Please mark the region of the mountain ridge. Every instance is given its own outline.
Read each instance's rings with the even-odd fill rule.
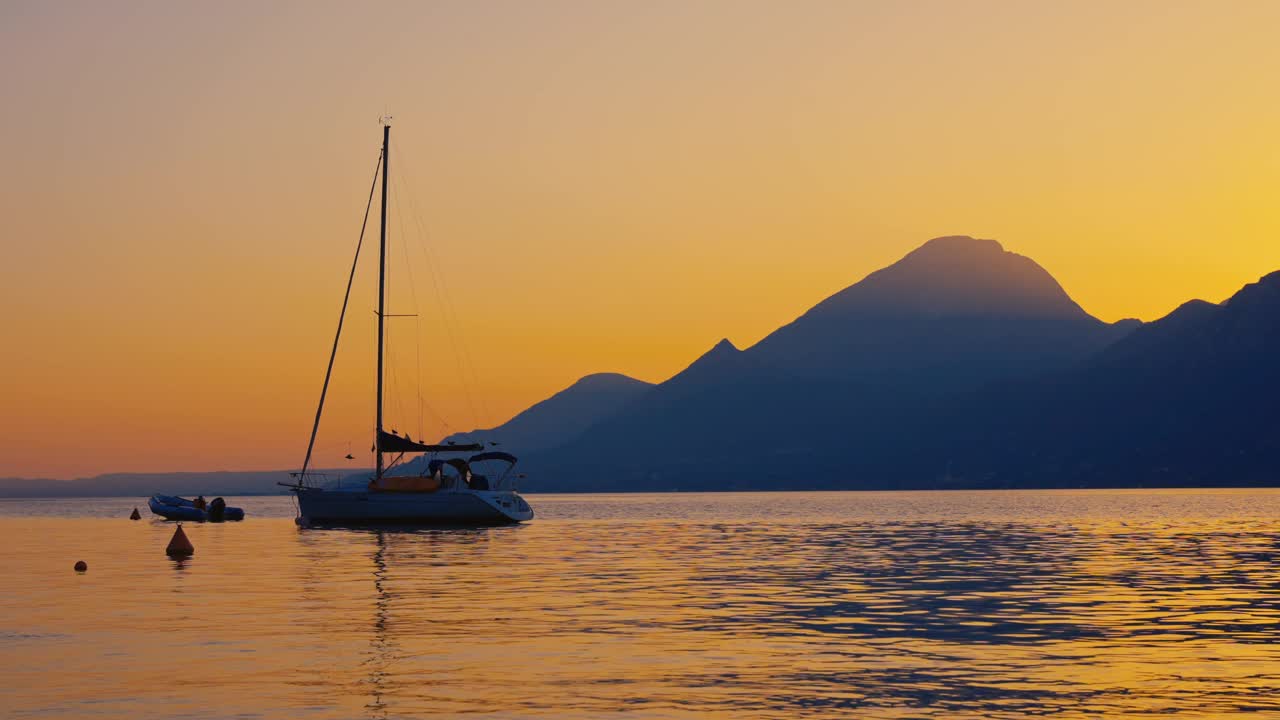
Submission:
[[[1270,273],[1218,305],[1191,301],[1155,323],[1104,323],[1083,311],[1041,267],[993,242],[951,235],[931,242],[892,265],[837,293],[756,345],[736,353],[736,367],[750,370],[697,387],[681,374],[658,386],[622,414],[601,421],[559,452],[530,457],[535,477],[544,467],[562,489],[711,489],[934,487],[945,476],[950,486],[989,487],[1126,483],[1122,474],[1185,484],[1185,476],[1151,474],[1143,462],[1166,451],[1161,442],[1177,442],[1194,449],[1197,435],[1232,442],[1221,432],[1195,424],[1203,411],[1229,412],[1233,406],[1204,389],[1225,388],[1247,415],[1262,412],[1251,399],[1241,400],[1243,377],[1278,392],[1277,379],[1258,370],[1255,359],[1270,354],[1280,312],[1280,273]],[[982,285],[1004,273],[978,273],[980,302],[968,305],[945,298],[947,316],[941,319],[936,299],[907,296],[905,307],[854,303],[871,280],[891,279],[892,296],[912,286],[889,273],[928,248],[935,256],[929,267],[956,267],[958,252],[996,260],[1033,277],[1012,294]],[[854,320],[858,351],[875,356],[869,363],[849,352],[840,372],[814,372],[760,351],[771,341],[803,353],[806,337],[789,329],[811,318]],[[1047,301],[1021,319],[990,300],[1023,296],[1037,293]],[[1251,425],[1226,423],[1256,452],[1268,442],[1252,435]],[[849,327],[826,325],[819,352],[841,347],[837,335]],[[1208,473],[1202,457],[1182,451],[1183,473]],[[981,372],[945,376],[947,363],[968,361]],[[1136,454],[1124,448],[1126,435],[1144,450]],[[1252,483],[1260,470],[1256,467],[1239,475]],[[683,379],[679,394],[669,390],[676,379]],[[975,307],[994,313],[986,318],[971,312]],[[947,290],[966,289],[967,279]],[[710,365],[699,359],[689,370]],[[896,324],[876,325],[887,316]],[[1099,461],[1091,466],[1090,447]]]
[[[833,294],[746,350],[723,338],[670,379],[654,385],[615,373],[589,374],[495,428],[450,437],[497,443],[521,456],[529,491],[826,489],[1266,484],[1280,482],[1280,421],[1267,400],[1280,395],[1280,372],[1267,359],[1280,355],[1280,271],[1266,274],[1219,304],[1191,299],[1157,321],[1104,323],[1083,310],[1041,266],[991,240],[949,235],[931,240],[892,264]],[[0,480],[0,496],[7,485],[37,481]],[[994,266],[967,274],[974,263]],[[925,286],[943,277],[941,290]]]

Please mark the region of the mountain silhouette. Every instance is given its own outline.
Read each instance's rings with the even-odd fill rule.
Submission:
[[[748,352],[757,364],[796,376],[850,380],[954,391],[998,379],[1039,374],[1066,367],[1103,348],[1133,329],[1133,323],[1111,326],[1087,314],[1049,273],[1029,258],[1004,250],[997,241],[954,236],[933,239],[892,265],[827,298],[793,322],[772,333]]]
[[[567,388],[521,412],[500,426],[452,435],[445,439],[461,442],[499,442],[504,450],[517,454],[559,446],[571,440],[596,422],[617,412],[625,405],[651,388],[652,384],[617,373],[599,373],[583,377]]]
[[[1187,302],[1167,316],[1136,331],[1089,363],[1092,367],[1117,369],[1139,365],[1142,375],[1150,377],[1153,371],[1162,374],[1189,375],[1207,370],[1226,371],[1225,363],[1240,363],[1237,369],[1247,373],[1273,364],[1259,364],[1257,355],[1274,349],[1280,316],[1273,314],[1280,310],[1280,270],[1263,277],[1257,282],[1247,285],[1221,305],[1198,300]]]
[[[970,479],[1011,486],[1058,485],[1240,485],[1273,484],[1280,479],[1280,414],[1275,405],[1280,389],[1280,271],[1247,285],[1223,304],[1189,301],[1166,317],[1147,324],[1070,371],[1035,381],[990,389],[955,407],[947,427],[921,433],[944,438],[945,452]]]
[[[655,386],[617,374],[589,375],[496,428],[454,437],[498,442],[521,457],[529,491],[977,488],[1276,485],[1280,476],[1280,271],[1264,276],[1220,304],[1191,300],[1157,321],[1104,323],[1086,313],[1042,267],[992,241],[957,236],[934,239],[899,261],[836,293],[746,350],[723,339],[672,378]],[[87,494],[126,485],[132,493],[160,477],[104,476],[80,482],[0,480],[0,494]],[[205,486],[229,486],[240,476],[192,476]]]
[[[696,391],[686,387],[668,403],[660,402],[665,384],[583,433],[579,440],[554,452],[532,456],[531,477],[545,477],[551,487],[568,490],[980,488],[1275,485],[1280,479],[1280,362],[1280,271],[1245,287],[1221,305],[1192,300],[1160,320],[1141,326],[1084,359],[1050,372],[1001,378],[962,390],[847,381],[758,372]]]
[[[672,393],[720,383],[741,376],[747,368],[743,352],[727,339],[722,339],[682,371],[661,385],[665,392]]]
[[[1026,257],[1005,251],[996,241],[953,236],[934,239],[890,266],[837,293],[745,351],[724,340],[684,370],[598,422],[562,448],[530,457],[533,474],[545,467],[561,487],[622,489],[636,484],[667,483],[745,487],[770,486],[805,468],[808,473],[849,474],[846,455],[867,459],[856,443],[884,428],[931,416],[958,397],[992,383],[1031,378],[1072,368],[1135,329],[1136,321],[1109,325],[1087,314],[1044,269]],[[898,439],[879,440],[882,450],[898,443]]]

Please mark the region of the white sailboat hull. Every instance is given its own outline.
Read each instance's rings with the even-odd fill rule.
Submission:
[[[510,490],[490,491],[463,489],[425,493],[409,492],[371,492],[364,490],[331,490],[301,487],[295,490],[299,505],[299,524],[304,526],[321,525],[441,525],[452,526],[513,524],[531,520],[534,512],[519,494]]]

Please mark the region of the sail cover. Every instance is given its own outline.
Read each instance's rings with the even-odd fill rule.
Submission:
[[[383,453],[450,452],[472,452],[483,449],[483,445],[478,443],[468,444],[442,444],[444,445],[418,443],[409,438],[391,434],[381,430],[378,435],[378,447]]]
[[[469,464],[489,460],[500,460],[508,463],[512,465],[516,464],[517,460],[515,456],[505,452],[497,451],[490,451],[471,456],[468,460]]]

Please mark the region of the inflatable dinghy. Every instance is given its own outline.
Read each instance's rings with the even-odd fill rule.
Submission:
[[[197,508],[192,500],[173,496],[156,495],[149,498],[148,505],[154,514],[169,520],[200,522],[241,521],[244,517],[244,511],[239,508],[230,507],[220,502],[222,498],[215,498],[204,510]]]

